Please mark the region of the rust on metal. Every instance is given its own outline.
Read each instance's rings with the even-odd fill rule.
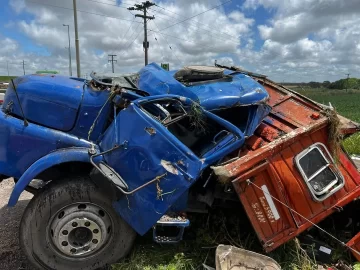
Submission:
[[[303,96],[267,80],[262,82],[270,96],[268,103],[272,106],[272,111],[257,129],[254,135],[248,138],[243,148],[239,151],[238,158],[229,163],[213,167],[215,174],[230,179],[264,248],[268,252],[283,244],[309,228],[333,213],[338,208],[344,206],[360,196],[360,175],[355,165],[345,152],[341,151],[337,167],[343,176],[345,184],[342,188],[327,198],[321,201],[314,200],[303,178],[295,164],[294,158],[303,150],[316,143],[323,143],[328,149],[328,129],[329,121],[324,112],[324,107]],[[340,117],[341,124],[340,128],[343,134],[351,134],[359,130],[359,125],[345,118]],[[360,232],[347,245],[360,251]],[[259,188],[248,185],[249,181],[256,184]],[[277,199],[286,205],[280,204]]]

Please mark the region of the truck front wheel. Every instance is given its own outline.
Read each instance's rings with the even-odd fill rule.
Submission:
[[[23,215],[20,227],[20,243],[25,254],[31,263],[40,269],[77,270],[84,269],[96,269],[115,262],[125,256],[130,250],[135,239],[136,233],[112,208],[110,198],[98,190],[89,179],[79,178],[75,179],[64,179],[48,185],[31,200]]]

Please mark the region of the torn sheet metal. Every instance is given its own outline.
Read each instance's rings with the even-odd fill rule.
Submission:
[[[168,72],[155,63],[151,63],[140,70],[139,75],[138,87],[148,92],[152,95],[173,94],[184,96],[200,103],[205,109],[210,110],[225,108],[236,106],[255,104],[265,104],[269,96],[264,87],[247,75],[239,73],[232,73],[226,76],[227,80],[219,81],[206,81],[200,84],[196,84],[187,86],[176,80],[172,75],[177,71]]]
[[[232,246],[228,245],[219,245],[216,250],[216,270],[251,270],[255,269],[262,270],[280,270],[281,268],[279,264],[274,260],[269,257],[250,251]]]
[[[105,133],[100,145],[102,151],[106,151],[117,145],[118,149],[103,156],[106,162],[126,181],[130,191],[161,175],[166,175],[157,181],[145,187],[133,194],[123,196],[114,205],[115,210],[141,235],[145,233],[175,204],[184,197],[192,184],[197,180],[203,169],[240,147],[244,142],[244,136],[240,130],[228,122],[211,113],[200,109],[202,114],[206,117],[208,123],[214,122],[220,131],[218,134],[214,134],[214,138],[218,138],[215,145],[212,138],[206,138],[201,137],[195,139],[197,140],[186,145],[192,137],[189,131],[186,135],[187,142],[182,142],[177,136],[185,133],[171,126],[177,124],[176,119],[171,118],[171,125],[168,121],[171,116],[164,113],[165,107],[160,109],[162,103],[168,109],[185,109],[180,104],[192,103],[190,99],[172,95],[146,97],[136,100],[125,109],[120,112]],[[190,117],[185,111],[178,119],[185,119]],[[172,101],[177,106],[171,107]],[[207,130],[207,136],[211,131]],[[177,110],[175,115],[179,115]]]

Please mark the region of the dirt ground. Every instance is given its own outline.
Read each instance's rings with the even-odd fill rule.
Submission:
[[[27,205],[32,197],[32,195],[26,191],[22,193],[16,206],[11,208],[7,207],[7,203],[14,185],[13,179],[9,178],[0,183],[0,270],[37,270],[30,267],[20,249],[18,239],[19,226],[22,215]],[[360,156],[359,159],[353,159],[359,169],[360,167]]]
[[[7,203],[12,190],[14,185],[12,178],[10,178],[5,180],[0,183],[0,270],[35,270],[29,266],[25,258],[22,254],[19,246],[18,237],[19,226],[22,214],[25,208],[33,195],[27,192],[23,192],[16,206],[11,208],[7,207]]]

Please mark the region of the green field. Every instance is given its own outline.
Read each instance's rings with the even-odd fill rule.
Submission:
[[[203,269],[202,263],[213,266],[215,254],[215,249],[218,244],[229,244],[260,252],[262,250],[252,229],[246,228],[239,222],[245,218],[233,214],[229,216],[210,213],[202,217],[195,219],[195,223],[191,218],[192,226],[186,232],[187,238],[180,245],[167,245],[161,246],[152,242],[151,233],[143,237],[138,237],[136,246],[129,257],[123,262],[113,266],[114,270],[126,269],[143,270],[165,270],[188,269]],[[352,91],[319,89],[293,89],[318,102],[328,105],[329,101],[336,109],[338,113],[354,121],[360,122],[360,91],[350,90]],[[295,239],[277,249],[268,255],[275,259],[282,267],[282,269],[297,270],[316,270],[317,266],[314,259],[305,254]],[[344,141],[344,146],[350,154],[360,154],[360,135],[356,134]],[[350,260],[343,248],[339,246],[336,250],[334,256],[342,259],[346,261]],[[353,269],[359,269],[360,265],[356,265]]]
[[[0,82],[8,82],[12,79],[16,78],[16,76],[0,76]]]
[[[329,102],[336,109],[339,114],[356,122],[360,123],[360,90],[351,90],[347,91],[343,90],[314,89],[308,89],[304,90],[292,88],[296,91],[316,101],[329,106]],[[355,154],[360,155],[360,134],[356,134],[346,139],[343,144],[345,148],[349,154]]]

